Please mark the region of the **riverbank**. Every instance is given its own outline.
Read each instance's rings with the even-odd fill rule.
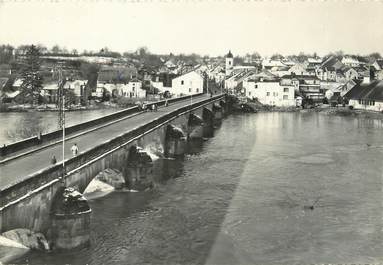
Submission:
[[[360,117],[368,119],[376,119],[383,120],[383,113],[366,110],[358,109],[350,109],[349,106],[332,107],[329,105],[320,105],[316,107],[303,109],[303,108],[294,106],[288,107],[275,107],[267,105],[263,105],[257,102],[246,102],[248,103],[238,104],[237,109],[238,111],[247,112],[254,112],[252,113],[261,112],[303,112],[301,113],[310,112],[319,112],[328,115],[351,116]]]
[[[372,111],[359,109],[350,109],[348,106],[344,107],[338,107],[322,106],[317,108],[309,109],[302,109],[299,111],[304,112],[317,112],[328,115],[349,116],[359,117],[369,119],[374,119],[383,120],[383,113],[379,112]]]

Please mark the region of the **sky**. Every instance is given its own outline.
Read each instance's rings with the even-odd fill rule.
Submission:
[[[57,44],[70,50],[75,49],[79,51],[88,50],[98,51],[104,47],[120,52],[133,51],[142,46],[146,46],[150,52],[159,54],[178,53],[195,53],[213,56],[224,55],[230,50],[236,55],[257,52],[264,56],[280,53],[284,55],[316,52],[321,55],[340,50],[349,53],[362,55],[377,52],[383,53],[383,1],[319,1],[307,0],[303,1],[285,0],[273,1],[245,0],[88,0],[22,0],[0,2],[0,43],[17,46],[23,44],[42,44],[49,47]]]

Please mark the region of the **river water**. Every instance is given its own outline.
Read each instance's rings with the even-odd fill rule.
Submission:
[[[0,113],[0,145],[7,144],[36,135],[40,131],[45,133],[46,132],[57,130],[58,126],[58,112],[52,111],[45,111],[41,112],[37,111],[32,111],[28,112],[8,112]],[[79,123],[98,118],[117,111],[114,107],[109,109],[87,110],[66,112],[66,126],[70,126]]]
[[[151,191],[134,193],[117,191],[89,202],[93,211],[91,222],[91,244],[89,248],[67,253],[44,253],[32,252],[14,262],[18,264],[230,264],[268,264],[383,263],[382,212],[382,183],[383,129],[378,120],[363,120],[351,117],[328,116],[320,113],[259,113],[255,114],[229,116],[215,132],[215,137],[204,142],[193,155],[188,155],[182,160],[156,160],[156,188]]]

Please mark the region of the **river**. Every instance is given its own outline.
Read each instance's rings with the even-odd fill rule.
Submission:
[[[268,264],[383,263],[382,218],[382,184],[383,130],[380,122],[376,120],[363,120],[353,117],[330,116],[319,113],[259,113],[255,114],[229,116],[215,132],[215,137],[208,140],[192,155],[188,155],[182,160],[156,160],[156,188],[151,191],[134,193],[115,191],[102,198],[91,200],[90,205],[93,211],[91,221],[91,247],[67,253],[47,253],[31,252],[15,261],[16,264],[218,264]]]
[[[52,111],[31,111],[29,112],[6,112],[0,113],[0,145],[7,144],[35,135],[40,131],[45,133],[46,132],[57,130],[58,126],[58,112]],[[118,109],[113,108],[107,109],[88,110],[74,111],[66,112],[66,126],[70,126],[79,123],[94,119],[118,111]]]

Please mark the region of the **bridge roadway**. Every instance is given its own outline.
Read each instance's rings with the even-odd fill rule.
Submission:
[[[110,125],[84,134],[74,138],[70,139],[65,142],[65,157],[66,159],[72,156],[71,147],[74,143],[77,143],[80,152],[93,148],[99,144],[108,140],[115,138],[123,132],[126,132],[138,126],[144,125],[146,123],[167,113],[169,113],[179,108],[190,104],[191,100],[190,99],[177,102],[171,104],[167,107],[160,107],[157,112],[145,112],[117,122]],[[62,163],[62,142],[61,142],[40,150],[38,150],[28,155],[17,158],[0,165],[0,191],[6,187],[22,180],[26,178],[30,175],[51,165],[51,157],[55,154],[58,163]],[[208,98],[207,94],[193,98],[193,104]]]

